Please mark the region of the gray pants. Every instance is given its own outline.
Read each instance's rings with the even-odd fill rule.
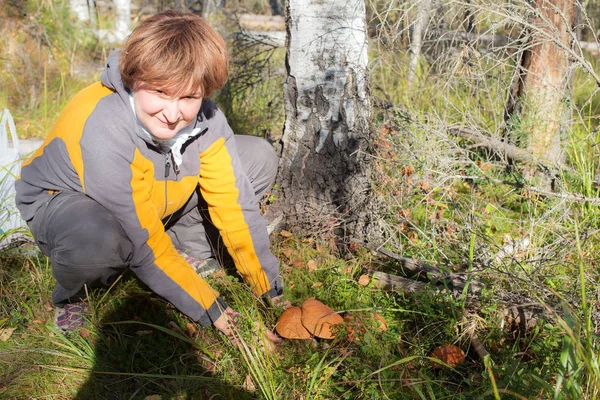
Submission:
[[[132,256],[133,246],[117,220],[110,211],[82,193],[63,191],[56,195],[37,211],[29,226],[41,251],[50,258],[53,275],[57,282],[51,299],[56,306],[85,297],[84,286],[91,288],[111,285],[119,274],[128,267]],[[210,221],[205,204],[197,188],[184,207],[165,219],[163,223],[175,247],[196,258],[203,259],[213,256],[221,257],[224,250],[217,231]],[[235,135],[238,154],[245,172],[253,186],[257,203],[271,187],[277,172],[278,158],[271,146],[264,140],[256,137]]]

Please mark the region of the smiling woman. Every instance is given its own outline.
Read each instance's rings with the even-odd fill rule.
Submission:
[[[146,89],[143,84],[139,89],[135,90],[133,94],[134,109],[138,119],[151,135],[162,140],[173,138],[181,129],[189,125],[196,119],[202,103],[202,98],[199,93],[194,93],[180,97],[172,97],[162,91],[153,89]]]
[[[42,251],[49,256],[57,283],[52,296],[56,309],[55,324],[63,331],[73,331],[86,322],[80,315],[85,311],[85,288],[111,285],[122,270],[129,268],[151,289],[203,326],[213,325],[228,336],[233,333],[238,315],[204,279],[208,266],[220,266],[214,259],[227,249],[239,273],[257,296],[278,297],[282,292],[278,261],[270,251],[266,226],[257,202],[273,184],[279,159],[270,145],[260,138],[234,135],[223,114],[207,96],[222,87],[227,79],[227,55],[223,39],[199,16],[167,10],[145,20],[127,39],[122,49],[109,57],[101,80],[80,92],[66,107],[43,145],[23,166],[20,178],[16,184],[18,206]],[[219,232],[209,237],[208,232]]]

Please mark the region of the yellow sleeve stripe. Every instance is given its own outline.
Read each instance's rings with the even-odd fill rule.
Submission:
[[[170,237],[165,233],[162,222],[158,216],[158,211],[150,200],[150,190],[148,182],[144,182],[144,176],[154,176],[154,167],[152,163],[144,158],[137,148],[132,165],[132,179],[131,183],[134,203],[138,219],[142,227],[147,230],[149,237],[147,243],[153,251],[155,256],[155,264],[171,279],[196,301],[202,305],[205,309],[209,309],[218,297],[218,293],[212,289],[176,251],[173,246]]]
[[[27,165],[43,153],[45,145],[49,143],[56,138],[62,138],[65,144],[72,164],[78,176],[84,192],[85,192],[84,175],[84,169],[80,144],[81,139],[86,121],[95,108],[99,100],[113,92],[98,81],[79,92],[67,105],[54,125],[47,137],[44,143],[23,165]]]
[[[231,157],[225,145],[225,141],[222,137],[201,154],[200,187],[201,194],[208,205],[209,213],[213,223],[218,229],[227,248],[235,263],[237,270],[251,287],[255,294],[261,295],[270,290],[270,284],[257,256],[249,228],[245,220],[239,200],[239,191],[236,186],[235,175]]]

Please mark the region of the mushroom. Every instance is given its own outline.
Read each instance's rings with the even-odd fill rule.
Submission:
[[[276,327],[277,332],[281,337],[289,339],[308,339],[311,337],[311,333],[302,325],[301,320],[302,309],[298,305],[287,309],[280,315]]]
[[[440,346],[433,350],[431,357],[439,360],[443,362],[453,368],[461,364],[466,358],[465,354],[462,349],[454,345],[450,344],[445,344]],[[433,360],[430,360],[432,367],[438,369],[446,367],[447,366]]]
[[[331,328],[335,325],[340,324],[344,322],[343,318],[332,309],[314,298],[311,298],[304,301],[301,307],[302,311],[301,318],[302,325],[312,334],[317,337],[325,339],[331,339],[335,336]]]

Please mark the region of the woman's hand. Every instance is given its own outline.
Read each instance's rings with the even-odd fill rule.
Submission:
[[[232,341],[236,333],[236,328],[240,315],[237,311],[234,310],[229,307],[227,308],[216,321],[215,321],[213,325]]]

